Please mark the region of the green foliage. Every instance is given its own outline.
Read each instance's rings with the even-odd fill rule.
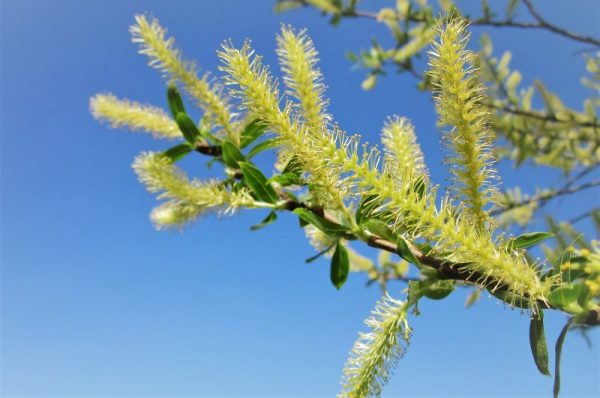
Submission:
[[[368,17],[388,27],[397,45],[387,50],[374,39],[371,49],[347,57],[370,71],[362,88],[373,89],[389,63],[418,77],[421,90],[432,90],[448,156],[446,160],[452,177],[447,195],[429,177],[414,127],[407,118],[395,116],[386,119],[382,131],[383,152],[343,132],[328,112],[323,77],[317,66],[318,54],[307,33],[284,25],[277,39],[277,50],[286,91],[280,92],[279,84],[246,42],[240,49],[227,42],[220,51],[222,83],[198,77],[196,64],[186,61],[158,22],[139,15],[131,31],[135,42],[167,79],[167,101],[172,117],[160,109],[102,94],[91,99],[91,112],[114,127],[147,132],[158,138],[185,141],[161,152],[141,153],[133,166],[141,182],[164,202],[152,211],[151,218],[158,228],[182,227],[209,211],[228,215],[240,209],[267,209],[267,217],[250,229],[258,230],[278,220],[278,213],[293,212],[317,252],[307,262],[330,256],[330,280],[337,290],[355,273],[363,273],[385,291],[366,323],[371,332],[359,336],[344,370],[342,397],[378,396],[410,340],[409,313],[418,314],[419,299],[441,300],[464,285],[475,287],[466,304],[471,306],[485,289],[506,306],[526,309],[532,317],[529,336],[534,362],[542,374],[550,374],[542,311],[560,311],[571,316],[556,344],[555,394],[560,386],[559,365],[562,343],[569,327],[599,325],[600,243],[585,241],[573,225],[547,218],[548,232],[530,232],[511,237],[515,224],[525,228],[549,199],[599,185],[592,182],[576,185],[600,164],[597,141],[597,101],[588,100],[582,113],[568,108],[539,81],[532,88],[520,89],[522,74],[510,70],[510,52],[495,59],[490,38],[484,38],[478,55],[469,50],[468,24],[512,26],[518,1],[509,1],[505,21],[484,1],[481,18],[461,17],[452,1],[439,1],[446,13],[438,15],[427,1],[401,0],[375,14],[357,9],[357,1],[325,0],[280,0],[275,8],[280,12],[299,6],[310,6],[331,17],[332,25],[351,17]],[[527,160],[577,174],[567,177],[564,186],[527,195],[517,187],[499,193],[499,180],[494,169],[497,157],[513,159],[518,168]],[[206,181],[191,179],[174,163],[194,152],[209,156],[223,169],[222,178]],[[277,158],[269,179],[252,160],[264,151],[276,151]],[[187,114],[178,87],[185,91],[204,113],[198,126]],[[583,82],[594,91],[600,87],[599,58],[588,56],[585,62],[592,77]],[[406,301],[395,300],[386,292],[390,279],[408,282]],[[356,252],[349,240],[379,249],[377,262]],[[420,54],[429,47],[429,70],[421,74],[416,68]],[[547,260],[533,261],[526,251],[539,243]],[[540,95],[544,109],[532,109],[534,92]],[[594,209],[588,214],[600,227],[600,213]]]

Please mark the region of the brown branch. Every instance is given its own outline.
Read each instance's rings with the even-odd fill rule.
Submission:
[[[508,20],[497,21],[484,18],[476,19],[466,18],[472,26],[486,26],[498,28],[538,29],[545,30],[570,39],[576,41],[592,45],[596,47],[600,47],[600,40],[589,36],[584,36],[567,30],[550,23],[542,17],[533,7],[530,0],[523,0],[531,15],[535,18],[537,22],[523,22]],[[360,17],[378,20],[378,15],[372,12],[361,10],[348,10],[341,13],[342,16],[351,17]],[[414,15],[409,15],[408,20],[415,22],[427,22],[424,18],[418,17]],[[310,5],[305,1],[299,1],[302,5],[306,6]]]
[[[573,40],[593,45],[600,48],[600,41],[592,37],[586,36],[582,36],[566,30],[548,22],[538,13],[533,6],[530,0],[523,0],[523,2],[532,16],[537,20],[541,28],[543,28],[560,35],[564,36]]]
[[[520,202],[512,203],[505,207],[492,211],[491,214],[492,216],[496,216],[510,210],[530,204],[536,202],[545,202],[560,196],[572,194],[578,192],[595,187],[600,186],[600,180],[594,180],[580,185],[575,187],[566,186],[556,191],[553,191],[540,194],[524,200]]]
[[[489,288],[495,292],[505,291],[510,290],[508,286],[498,281],[492,280],[487,276],[475,271],[468,269],[468,263],[455,263],[426,254],[414,245],[409,243],[409,248],[420,264],[434,268],[438,273],[441,279],[460,281],[469,283]],[[337,219],[327,214],[322,207],[311,207],[304,203],[292,198],[284,192],[277,192],[284,202],[282,210],[292,211],[298,208],[303,208],[308,210],[319,216],[324,218],[333,223],[340,225]],[[397,245],[396,243],[371,234],[365,242],[369,246],[397,254]],[[206,143],[201,143],[196,148],[198,152],[211,156],[219,156],[221,152],[220,147],[210,145]],[[593,310],[588,313],[585,323],[591,326],[600,325],[600,314],[597,310]],[[548,303],[539,299],[536,304],[542,309],[556,309]],[[363,240],[361,237],[349,232],[344,238],[350,239]],[[599,180],[596,185],[600,185]]]
[[[559,120],[556,116],[547,114],[541,114],[530,111],[527,111],[506,106],[499,106],[489,103],[484,106],[503,112],[547,122],[560,123],[564,124],[574,122],[578,126],[583,127],[587,127],[591,128],[600,129],[600,123],[594,122],[581,122],[573,120]]]

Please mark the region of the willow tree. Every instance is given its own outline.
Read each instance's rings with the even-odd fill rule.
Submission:
[[[448,155],[446,161],[452,174],[451,189],[443,194],[429,176],[412,124],[404,117],[392,116],[382,124],[382,150],[360,143],[359,137],[346,135],[329,114],[323,78],[317,66],[317,52],[305,31],[284,26],[277,36],[277,50],[285,87],[283,94],[276,79],[247,42],[238,47],[227,41],[219,51],[222,79],[216,82],[201,74],[194,62],[186,61],[157,20],[138,15],[131,30],[134,41],[166,79],[169,114],[158,107],[138,103],[101,93],[91,99],[92,115],[116,128],[124,127],[178,143],[162,152],[141,152],[132,165],[141,182],[163,202],[151,212],[151,219],[158,229],[180,228],[206,213],[232,214],[243,209],[267,209],[268,215],[254,230],[276,221],[279,213],[290,212],[296,217],[318,253],[309,260],[330,256],[331,282],[339,290],[352,272],[365,273],[383,286],[389,278],[406,279],[407,273],[416,274],[403,292],[384,293],[366,322],[371,331],[359,334],[343,372],[341,397],[379,396],[395,362],[402,356],[411,338],[409,318],[421,299],[444,299],[457,286],[473,286],[479,291],[486,290],[506,306],[522,308],[531,316],[530,339],[535,363],[541,372],[549,375],[547,350],[543,325],[543,311],[560,311],[570,316],[557,344],[557,355],[569,327],[591,327],[600,324],[598,297],[600,282],[600,246],[593,241],[588,249],[572,243],[557,256],[550,250],[547,261],[532,261],[526,250],[552,236],[550,232],[531,232],[516,236],[505,233],[497,215],[507,206],[495,168],[494,138],[497,133],[486,87],[481,82],[480,60],[469,49],[468,21],[454,12],[438,17],[427,42],[429,62],[426,78],[431,86]],[[204,181],[190,177],[176,164],[181,158],[199,153],[222,166],[222,178]],[[277,160],[271,170],[260,170],[253,160],[264,151],[277,151]],[[204,112],[201,120],[195,124],[187,112],[179,90]],[[361,244],[381,250],[380,262],[376,263],[358,253]],[[557,360],[555,394],[559,387]],[[311,2],[323,6],[328,1]]]

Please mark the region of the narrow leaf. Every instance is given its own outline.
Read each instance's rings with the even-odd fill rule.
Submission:
[[[337,243],[338,242],[335,242],[330,245],[316,254],[306,259],[305,262],[308,263],[314,262],[316,260],[330,251]]]
[[[348,233],[348,228],[339,224],[332,222],[321,217],[312,212],[307,209],[302,208],[298,208],[293,211],[303,221],[314,226],[323,232],[329,235],[338,236],[342,236]]]
[[[278,142],[275,138],[273,138],[261,142],[251,149],[248,153],[248,158],[251,158],[264,151],[272,148],[277,146]]]
[[[342,243],[338,242],[336,246],[336,249],[332,257],[330,275],[331,281],[335,287],[339,290],[347,279],[349,272],[349,263],[348,254],[347,250]]]
[[[518,249],[527,248],[537,244],[546,239],[550,237],[554,236],[554,234],[547,232],[534,232],[530,233],[526,233],[509,241],[508,246],[512,249]]]
[[[300,176],[294,173],[284,173],[275,176],[269,179],[269,182],[274,182],[284,187],[292,185],[304,185],[305,183]]]
[[[372,219],[365,222],[363,225],[368,231],[380,237],[392,242],[396,242],[396,236],[393,232],[388,226],[388,225],[383,222],[379,220]]]
[[[428,298],[434,300],[440,300],[448,296],[454,289],[454,285],[452,281],[446,280],[438,280],[425,288],[423,294]]]
[[[268,203],[275,203],[278,201],[278,197],[272,186],[268,183],[266,178],[260,170],[250,163],[244,162],[237,162],[242,172],[245,182],[259,200]]]
[[[259,224],[252,225],[250,229],[252,230],[250,231],[256,231],[261,229],[277,220],[277,216],[275,211],[271,211]]]
[[[561,308],[567,306],[572,303],[576,301],[579,296],[581,292],[581,284],[575,284],[573,285],[564,285],[560,286],[553,290],[548,294],[548,301],[553,305]]]
[[[265,131],[266,127],[261,121],[260,119],[255,119],[247,125],[244,129],[241,134],[241,148],[244,148],[261,136],[264,131]]]
[[[555,373],[553,389],[553,394],[554,398],[558,397],[560,389],[560,364],[562,351],[562,347],[567,333],[573,322],[574,322],[575,318],[571,318],[565,325],[561,331],[556,343],[555,348]]]
[[[400,256],[401,257],[407,261],[419,266],[420,264],[419,260],[416,258],[410,249],[407,241],[401,236],[399,236],[397,240],[397,252]]]
[[[225,140],[221,145],[223,162],[228,166],[234,168],[239,168],[238,163],[247,160],[244,156],[240,151],[234,144],[229,141]]]
[[[186,113],[182,99],[180,94],[176,86],[172,83],[168,85],[167,95],[168,105],[171,112],[173,118],[176,118],[179,113]]]
[[[544,375],[550,376],[548,365],[548,350],[544,330],[543,315],[540,315],[540,318],[532,318],[530,323],[529,334],[530,345],[535,363],[539,371]]]
[[[176,162],[190,153],[194,149],[187,143],[182,143],[171,148],[163,152],[163,155],[169,158],[172,162]]]
[[[185,113],[179,112],[176,117],[176,122],[180,130],[188,142],[193,145],[198,141],[201,136],[200,132],[191,118]]]

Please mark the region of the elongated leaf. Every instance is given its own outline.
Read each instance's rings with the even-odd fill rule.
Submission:
[[[238,163],[247,160],[244,156],[240,151],[234,144],[229,141],[225,140],[221,145],[223,162],[228,166],[234,168],[239,168]]]
[[[388,225],[383,222],[379,220],[372,219],[367,221],[362,225],[370,232],[380,237],[392,242],[396,242],[396,236],[393,232],[388,226]]]
[[[543,374],[548,376],[550,375],[548,367],[548,350],[544,330],[543,315],[540,315],[540,318],[532,318],[530,323],[529,334],[530,345],[535,363],[539,371]]]
[[[308,263],[314,262],[316,260],[330,251],[337,243],[338,242],[333,242],[332,244],[327,247],[316,254],[306,259],[305,262]]]
[[[554,236],[554,234],[547,232],[533,232],[531,233],[527,233],[513,239],[509,241],[508,246],[512,249],[518,249],[527,248],[533,246],[550,237]]]
[[[193,147],[187,143],[182,143],[171,148],[163,152],[163,155],[169,158],[173,162],[175,162],[186,156],[188,154],[193,150]]]
[[[248,158],[251,158],[255,156],[259,153],[272,148],[276,147],[278,142],[275,138],[273,138],[261,142],[251,149],[248,153]]]
[[[446,280],[439,280],[424,288],[423,293],[427,298],[434,300],[440,300],[448,296],[454,289],[454,285],[452,281]]]
[[[256,231],[261,229],[277,220],[277,216],[275,211],[271,211],[259,224],[252,225],[250,229],[252,230],[250,231]]]
[[[298,208],[293,211],[299,218],[305,222],[314,226],[323,232],[329,235],[338,236],[343,236],[349,232],[348,228],[339,224],[332,222],[321,217],[312,212],[307,209],[302,208]]]
[[[376,207],[380,205],[380,200],[378,200],[378,196],[373,194],[363,196],[360,203],[355,216],[356,221],[359,225],[365,222],[369,219],[373,212]]]
[[[579,296],[581,292],[581,285],[577,284],[571,285],[567,284],[558,287],[550,292],[548,296],[548,300],[552,305],[563,308],[576,301]]]
[[[272,186],[267,181],[267,179],[260,170],[250,163],[244,162],[237,162],[242,172],[245,182],[255,195],[258,200],[269,203],[275,203],[278,201],[278,197]]]
[[[410,249],[407,241],[401,236],[399,236],[397,240],[397,252],[400,256],[401,257],[407,261],[419,266],[420,264],[419,260],[416,258]]]
[[[560,364],[562,351],[562,347],[567,333],[569,329],[574,322],[575,318],[571,318],[565,325],[561,331],[556,343],[555,348],[555,370],[553,390],[553,394],[554,398],[558,398],[560,390]]]
[[[330,275],[331,281],[335,287],[339,290],[347,279],[349,272],[349,263],[348,254],[347,250],[342,243],[338,242],[336,246],[336,249],[332,258],[331,264]]]
[[[172,83],[168,85],[167,95],[168,105],[171,112],[173,118],[176,118],[179,113],[186,113],[184,105],[180,94],[176,86]]]
[[[247,125],[244,129],[241,134],[241,148],[244,148],[261,136],[264,131],[265,131],[266,127],[261,121],[260,119],[255,119]]]
[[[282,173],[292,173],[296,174],[301,175],[302,171],[301,167],[295,155],[289,159],[289,160],[283,170]]]
[[[176,122],[180,130],[188,142],[193,145],[199,140],[201,136],[200,132],[191,118],[186,114],[182,112],[179,112],[176,117]]]
[[[284,173],[275,176],[269,179],[269,182],[274,182],[284,187],[292,185],[304,185],[305,183],[300,176],[294,173]]]

